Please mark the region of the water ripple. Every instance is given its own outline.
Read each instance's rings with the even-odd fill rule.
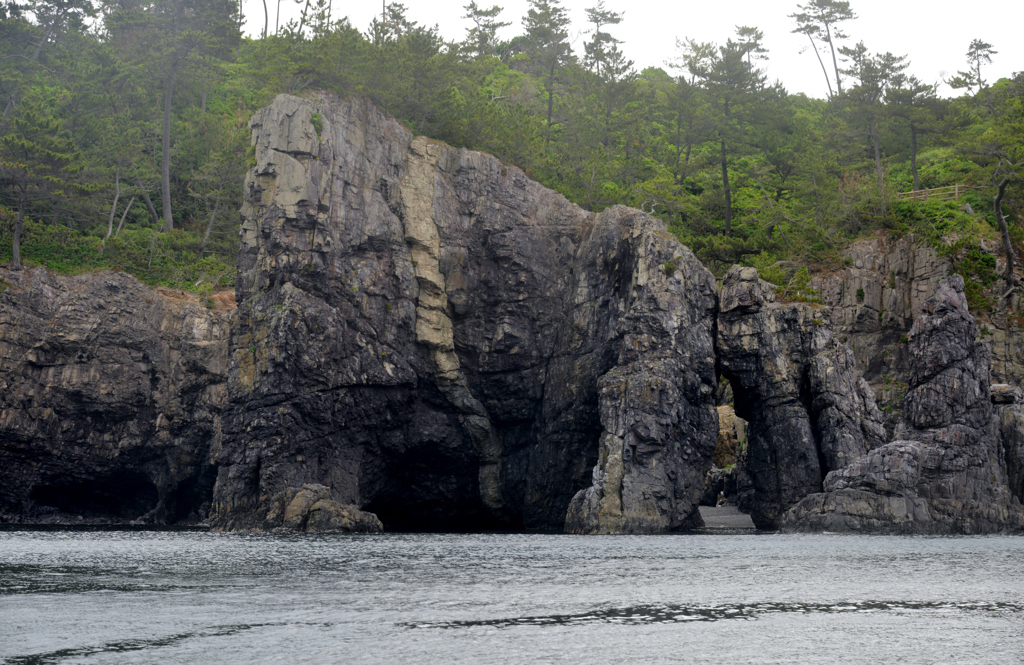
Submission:
[[[557,614],[495,619],[429,622],[411,622],[398,625],[410,628],[431,628],[504,627],[527,626],[609,624],[634,625],[692,622],[697,621],[709,622],[736,619],[755,620],[765,615],[794,613],[813,614],[894,612],[975,612],[1008,614],[1024,612],[1024,604],[1001,602],[913,602],[861,601],[839,603],[776,603],[772,602],[714,606],[650,605],[602,609],[578,614]]]
[[[71,658],[84,657],[102,654],[131,652],[174,645],[183,641],[195,638],[206,638],[227,636],[258,628],[272,626],[285,625],[279,622],[275,623],[245,624],[215,626],[200,630],[149,639],[125,640],[105,643],[101,645],[57,650],[52,652],[19,656],[6,659],[4,663],[11,665],[43,665]]]

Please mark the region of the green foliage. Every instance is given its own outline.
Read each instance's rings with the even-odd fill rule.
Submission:
[[[323,120],[319,113],[313,113],[311,118],[311,122],[316,132],[318,139],[322,138],[323,126]]]
[[[25,220],[22,251],[26,264],[43,266],[58,273],[75,274],[105,269],[130,273],[145,283],[202,293],[234,287],[235,271],[233,257],[209,256],[197,261],[196,254],[201,238],[183,229],[160,234],[150,229],[130,229],[103,244],[101,235],[77,232],[64,226],[56,226]],[[10,244],[13,222],[12,215],[0,213],[0,264],[10,259]]]
[[[776,294],[783,300],[820,304],[821,300],[818,296],[818,291],[812,288],[810,284],[812,278],[809,270],[806,266],[802,266],[797,270],[792,278],[784,285],[777,286],[775,290]]]
[[[996,256],[981,250],[980,245],[983,239],[993,240],[997,237],[992,221],[986,216],[970,215],[963,211],[961,203],[954,201],[931,201],[901,201],[893,206],[897,222],[895,228],[904,233],[912,233],[926,239],[939,254],[949,259],[953,265],[953,272],[964,277],[966,294],[971,310],[980,311],[991,309],[992,301],[983,293],[1000,279],[996,271]]]
[[[0,125],[10,147],[29,113],[56,123],[47,135],[71,161],[25,185],[25,215],[32,220],[25,258],[64,270],[124,268],[153,283],[200,281],[203,261],[231,262],[235,254],[243,171],[256,163],[246,124],[252,113],[280,93],[303,95],[315,89],[367,97],[414,132],[499,157],[508,178],[513,166],[591,211],[623,203],[652,212],[717,275],[736,263],[753,266],[787,298],[815,302],[808,271],[836,267],[848,242],[866,233],[915,234],[955,259],[958,268],[985,281],[990,270],[968,250],[995,237],[990,189],[972,190],[961,202],[895,202],[895,193],[921,187],[961,184],[987,188],[1011,176],[1004,207],[1014,243],[1024,249],[1024,230],[1015,218],[1021,208],[1024,155],[1024,77],[1002,80],[959,100],[939,100],[933,88],[903,73],[904,60],[888,53],[871,55],[862,43],[849,50],[848,71],[824,65],[829,100],[790,95],[774,84],[761,29],[742,25],[723,45],[686,38],[670,68],[638,69],[624,57],[615,33],[624,16],[599,2],[586,10],[587,36],[573,43],[569,12],[558,0],[531,0],[513,38],[504,43],[497,33],[511,22],[499,6],[466,5],[469,29],[461,43],[445,43],[437,29],[410,22],[403,4],[390,3],[365,31],[330,16],[330,2],[310,0],[301,6],[301,18],[262,38],[241,38],[236,3],[225,0],[104,4],[98,29],[87,29],[85,18],[94,14],[91,3],[69,0],[60,14],[31,12],[0,22],[0,81],[15,107]],[[854,16],[848,2],[809,0],[794,13],[796,31],[828,55],[846,38],[836,31]],[[169,207],[173,207],[175,232],[158,236],[150,265],[149,249],[163,206],[165,156]],[[19,210],[13,165],[28,161],[4,158],[9,173],[0,181],[0,205]],[[322,136],[326,119],[315,114],[312,128]],[[961,210],[966,201],[977,214]]]
[[[985,295],[985,290],[994,284],[1000,279],[1000,275],[995,271],[997,261],[993,255],[982,251],[966,242],[961,241],[951,246],[946,255],[953,259],[953,272],[962,276],[965,282],[965,291],[969,308],[974,311],[991,310],[992,304],[991,299]]]
[[[858,303],[863,303],[865,299],[865,293],[863,288],[858,288],[856,292],[856,299]]]

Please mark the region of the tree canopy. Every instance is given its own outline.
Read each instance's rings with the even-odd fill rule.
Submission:
[[[761,28],[744,24],[722,45],[683,35],[666,67],[637,65],[624,56],[617,29],[629,17],[609,0],[600,0],[586,10],[586,24],[574,29],[560,0],[532,0],[518,22],[498,5],[465,4],[469,28],[461,41],[445,43],[437,26],[422,26],[408,19],[404,5],[392,3],[364,29],[333,17],[330,0],[305,0],[299,19],[279,26],[266,9],[260,38],[243,37],[235,0],[34,0],[26,4],[4,4],[0,32],[0,102],[5,106],[0,136],[0,260],[37,262],[68,269],[109,266],[131,270],[145,280],[201,290],[231,285],[250,115],[279,93],[301,94],[314,88],[369,98],[417,133],[494,155],[592,211],[622,203],[656,214],[716,272],[737,261],[771,271],[782,265],[834,266],[845,243],[865,232],[1004,235],[1014,248],[1024,240],[1017,218],[1024,190],[1024,78],[987,81],[983,75],[998,50],[978,38],[968,44],[960,97],[947,99],[913,75],[913,59],[847,36],[855,7],[841,0],[808,0],[793,6],[794,31],[807,37],[827,85],[825,100],[788,93],[775,79]],[[894,193],[955,184],[971,186],[966,200],[939,206],[895,201]],[[964,201],[983,219],[968,224]]]

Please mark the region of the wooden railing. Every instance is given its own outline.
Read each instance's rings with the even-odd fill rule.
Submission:
[[[898,193],[897,200],[934,200],[938,201],[951,200],[957,200],[971,188],[965,185],[959,184],[955,185],[929,189]]]

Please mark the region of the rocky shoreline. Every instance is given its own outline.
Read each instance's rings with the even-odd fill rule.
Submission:
[[[912,247],[862,248],[844,277],[817,278],[824,304],[782,303],[754,269],[733,267],[720,285],[654,217],[622,206],[590,214],[489,156],[416,137],[365,101],[281,96],[251,120],[257,162],[247,178],[237,292],[208,299],[143,286],[128,275],[108,273],[62,277],[38,269],[0,272],[6,286],[0,302],[0,523],[209,524],[219,530],[330,531],[521,529],[578,533],[662,533],[703,527],[699,506],[724,493],[763,530],[890,533],[1024,533],[1024,410],[1017,385],[989,386],[1020,381],[1016,352],[1005,333],[997,342],[997,363],[966,305],[962,278],[944,276],[941,261]],[[887,420],[867,380],[891,373],[907,385],[901,408]],[[719,404],[720,376],[731,386],[733,412]],[[873,279],[891,268],[892,280],[877,289]],[[704,484],[713,462],[729,467]]]

